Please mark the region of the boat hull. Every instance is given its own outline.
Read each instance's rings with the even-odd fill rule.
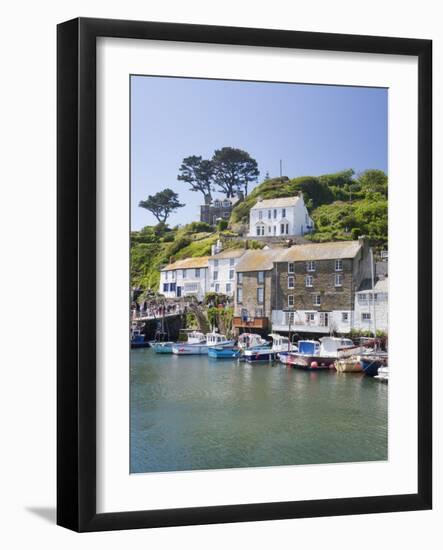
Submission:
[[[208,346],[205,344],[174,344],[172,347],[172,353],[176,355],[203,355],[208,353]]]
[[[364,373],[369,376],[373,377],[377,375],[379,368],[385,366],[386,362],[382,359],[371,357],[360,357],[360,362]]]
[[[336,371],[341,373],[352,372],[350,373],[358,372],[362,373],[362,369],[361,362],[356,358],[347,358],[349,359],[336,360],[334,364]]]
[[[276,356],[276,352],[269,349],[258,348],[254,350],[250,349],[245,351],[243,355],[243,359],[249,363],[264,362],[271,362],[275,360]]]
[[[237,359],[240,355],[240,350],[231,348],[220,348],[208,347],[208,357],[216,359]]]
[[[315,370],[328,369],[332,367],[334,362],[337,359],[333,357],[325,357],[313,355],[308,355],[293,353],[289,353],[287,357],[287,364],[295,368],[306,370]]]
[[[151,346],[155,353],[162,354],[172,354],[172,348],[174,344],[173,342],[158,342],[151,344]]]

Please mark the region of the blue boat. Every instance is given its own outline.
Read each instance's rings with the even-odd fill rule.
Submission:
[[[149,342],[145,340],[145,336],[141,330],[141,329],[136,327],[132,327],[131,332],[131,341],[130,339],[131,348],[145,348],[150,346]]]
[[[212,358],[219,359],[234,359],[240,357],[240,350],[232,347],[208,347],[208,356]]]
[[[379,368],[386,366],[387,362],[387,353],[386,356],[384,355],[366,355],[368,356],[362,355],[360,357],[360,361],[362,368],[363,372],[367,375],[373,377],[377,375]]]

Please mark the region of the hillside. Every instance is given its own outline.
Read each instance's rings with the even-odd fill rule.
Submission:
[[[352,239],[365,234],[375,246],[385,246],[387,242],[387,205],[388,181],[384,172],[377,170],[367,170],[357,177],[351,169],[341,172],[314,177],[308,176],[291,179],[286,177],[267,180],[256,187],[247,198],[235,207],[231,216],[230,225],[233,230],[238,229],[248,222],[249,212],[258,199],[269,199],[290,196],[302,192],[307,207],[315,223],[315,232],[308,237],[315,242]]]
[[[160,277],[159,271],[162,266],[173,261],[185,258],[202,256],[211,254],[211,246],[220,238],[224,239],[224,248],[245,246],[242,240],[223,238],[236,236],[238,230],[248,222],[249,211],[259,198],[266,199],[290,196],[302,192],[310,214],[315,223],[315,232],[307,237],[314,242],[355,239],[360,235],[368,236],[372,244],[379,247],[385,247],[387,243],[387,202],[388,184],[386,175],[378,170],[368,170],[356,177],[352,170],[317,177],[281,178],[270,179],[260,184],[240,203],[233,209],[228,230],[220,228],[215,232],[213,227],[203,222],[194,222],[182,227],[170,228],[162,222],[156,226],[147,226],[139,231],[131,232],[131,277],[132,285],[147,289],[157,290]],[[249,247],[263,247],[262,243],[251,241]]]

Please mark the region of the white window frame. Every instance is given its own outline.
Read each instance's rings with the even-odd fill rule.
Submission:
[[[237,302],[238,304],[242,304],[243,300],[243,290],[240,286],[237,290],[236,296]]]
[[[321,306],[321,295],[319,294],[314,294],[313,297],[313,305],[316,306]]]
[[[185,279],[187,278],[187,269],[182,269],[182,278]]]
[[[348,323],[349,321],[349,313],[347,312],[342,312],[341,317],[342,323]]]
[[[312,275],[307,275],[305,278],[305,286],[308,288],[312,288],[314,285],[314,280]]]
[[[231,283],[226,283],[226,293],[230,293],[232,289],[231,287]]]
[[[237,275],[237,284],[242,284],[243,282],[243,274],[242,272],[238,272]]]
[[[289,277],[288,275],[288,279],[287,283],[288,289],[294,289],[295,287],[295,277],[294,275],[290,275]],[[290,283],[292,280],[292,286]]]
[[[218,272],[219,274],[218,270],[214,270],[213,273],[213,279],[214,281],[218,280]]]
[[[258,271],[257,274],[257,280],[258,284],[264,284],[265,279],[265,275],[264,271]]]
[[[200,268],[195,268],[195,278],[200,278]]]
[[[315,272],[316,270],[315,261],[307,261],[306,264],[307,272]]]
[[[234,271],[233,269],[229,271],[229,280],[233,280],[234,279],[235,269]]]
[[[220,285],[221,284],[217,283],[215,285],[215,292],[219,293],[220,291]]]
[[[372,316],[370,312],[362,312],[361,315],[361,321],[364,322],[371,322],[372,320]]]
[[[339,272],[343,271],[343,260],[341,259],[336,259],[335,262],[335,271]]]
[[[287,301],[288,307],[294,307],[295,302],[295,298],[294,295],[288,295],[288,299]]]
[[[288,274],[294,274],[295,272],[295,263],[293,262],[288,262]],[[292,269],[291,267],[292,265]]]
[[[343,285],[343,278],[341,273],[337,273],[336,275],[335,273],[335,287],[342,287]]]
[[[264,304],[264,288],[262,287],[257,287],[257,293],[256,291],[257,300],[257,304],[261,305]]]

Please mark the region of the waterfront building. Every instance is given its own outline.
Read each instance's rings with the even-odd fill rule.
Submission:
[[[354,329],[373,332],[375,326],[375,331],[382,331],[387,333],[388,329],[388,277],[381,276],[376,282],[373,289],[370,279],[365,279],[360,286],[359,291],[356,292],[355,299],[355,314]],[[374,321],[374,314],[375,316],[375,324]]]
[[[263,200],[259,199],[257,203],[251,208],[249,218],[249,237],[287,237],[302,236],[312,231],[314,227],[314,223],[310,217],[304,202],[302,193],[296,196]]]
[[[178,298],[184,296],[192,296],[196,297],[198,301],[203,301],[205,295],[209,290],[209,275],[208,256],[203,257],[189,258],[177,261],[168,265],[161,269],[160,274],[160,280],[159,293],[164,295],[167,298]]]
[[[214,245],[211,256],[208,260],[209,272],[209,291],[223,294],[233,299],[236,289],[236,267],[240,259],[245,252],[245,249],[230,249],[222,251],[220,242],[218,241],[217,245]]]
[[[241,257],[236,266],[236,285],[233,327],[238,330],[256,330],[265,332],[269,329],[275,295],[274,290],[274,262],[288,249],[276,248],[269,248],[261,250],[247,250]]]
[[[274,293],[272,317],[273,331],[327,334],[331,332],[349,333],[352,328],[356,328],[354,312],[355,294],[364,280],[371,278],[371,259],[369,246],[364,238],[354,241],[303,244],[290,247],[276,261],[274,267]]]
[[[226,197],[213,199],[210,204],[205,204],[200,206],[200,221],[212,225],[216,225],[219,220],[224,220],[228,221],[231,215],[232,210],[235,205],[240,199],[241,197],[237,196],[230,198]]]

